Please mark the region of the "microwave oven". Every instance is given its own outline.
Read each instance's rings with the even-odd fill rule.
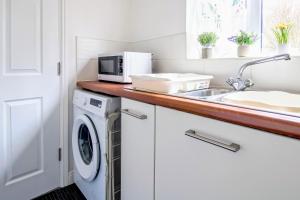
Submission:
[[[152,53],[126,52],[121,52],[123,53],[109,54],[105,54],[99,55],[98,60],[98,80],[105,81],[117,82],[122,83],[132,83],[130,75],[143,74],[148,74],[152,73]]]

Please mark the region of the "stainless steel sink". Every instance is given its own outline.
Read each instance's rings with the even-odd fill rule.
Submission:
[[[227,89],[221,88],[209,88],[211,89],[206,89],[187,92],[178,93],[174,95],[183,98],[192,99],[201,101],[205,101],[227,105],[241,107],[245,108],[265,111],[267,112],[278,113],[286,115],[300,117],[300,104],[298,104],[299,100],[292,100],[300,98],[295,94],[291,94],[275,91],[269,92],[271,91],[248,91],[238,92],[234,90]],[[283,97],[281,96],[293,95],[293,97],[285,97],[282,101],[278,101],[278,98]],[[273,96],[276,94],[276,97]]]
[[[221,88],[209,88],[211,89],[206,89],[193,91],[182,93],[177,93],[176,96],[177,96],[194,99],[215,99],[219,98],[225,94],[232,92],[233,92],[233,90]]]

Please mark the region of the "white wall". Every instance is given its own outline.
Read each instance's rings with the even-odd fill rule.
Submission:
[[[72,100],[73,92],[76,87],[76,80],[96,80],[97,70],[97,54],[104,52],[117,51],[126,49],[129,38],[128,24],[130,3],[126,0],[66,0],[65,3],[65,63],[65,67],[67,68],[69,91],[68,93],[69,105],[69,170],[73,170],[73,162],[71,146],[71,137],[73,116],[72,115]]]
[[[131,26],[131,41],[138,41],[145,40],[178,33],[185,33],[185,0],[130,0],[131,2],[130,20]]]
[[[215,77],[213,84],[224,86],[226,79],[231,75],[235,74],[240,66],[250,59],[232,59],[198,60],[186,60],[186,37],[185,30],[186,0],[131,0],[131,12],[133,37],[131,45],[131,49],[137,51],[148,51],[154,53],[154,70],[157,72],[195,72],[214,75]],[[296,92],[300,92],[300,79],[298,78],[300,71],[300,58],[298,57],[289,62],[282,62],[265,64],[251,67],[247,70],[246,75],[254,80],[257,89],[271,89],[284,90]]]

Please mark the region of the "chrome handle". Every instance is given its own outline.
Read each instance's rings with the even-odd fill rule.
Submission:
[[[240,150],[240,145],[224,140],[225,139],[216,138],[212,136],[198,132],[194,130],[189,130],[185,132],[185,136],[186,135],[193,138],[209,143],[223,148],[231,151],[236,152]]]
[[[147,115],[141,114],[142,115],[134,113],[129,111],[129,109],[124,109],[120,111],[123,113],[131,116],[132,116],[139,119],[143,120],[147,119]]]

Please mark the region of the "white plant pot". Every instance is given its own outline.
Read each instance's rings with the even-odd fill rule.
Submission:
[[[249,56],[249,55],[251,52],[251,46],[247,45],[241,45],[243,46],[238,46],[237,53],[239,58],[240,57],[245,57]]]
[[[288,44],[278,44],[278,48],[277,49],[279,54],[285,54],[289,52],[289,48]]]
[[[213,57],[213,48],[211,47],[203,47],[202,50],[202,58],[204,59],[208,59]]]

